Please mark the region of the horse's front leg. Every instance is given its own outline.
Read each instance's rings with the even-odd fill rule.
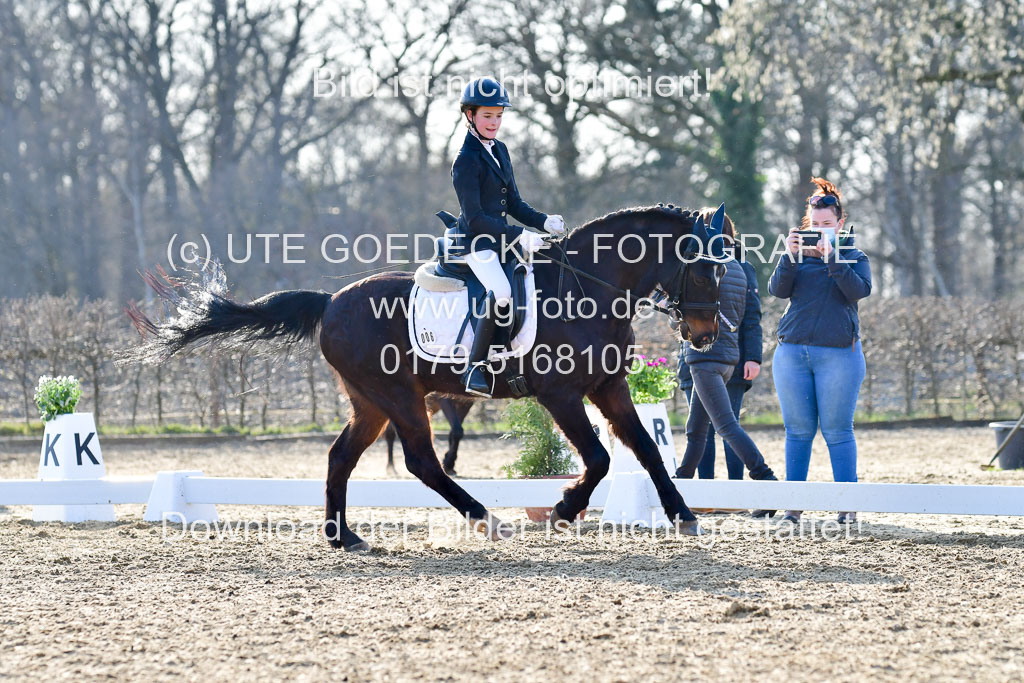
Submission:
[[[584,463],[584,472],[574,483],[564,489],[563,499],[554,506],[550,518],[553,525],[576,518],[587,505],[596,486],[607,473],[610,465],[610,456],[595,433],[583,405],[582,396],[577,395],[567,396],[563,394],[557,395],[538,396],[538,400],[549,412],[570,443],[577,449]]]
[[[681,495],[671,479],[665,467],[658,447],[641,422],[631,399],[626,379],[622,376],[611,378],[588,396],[599,409],[608,421],[612,434],[633,451],[640,463],[652,478],[660,500],[668,517],[682,533],[696,535],[702,533],[694,515],[686,505]]]

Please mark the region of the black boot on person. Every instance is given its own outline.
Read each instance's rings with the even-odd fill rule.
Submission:
[[[751,478],[755,480],[770,481],[777,481],[777,477],[770,468],[765,464],[763,470],[759,470],[757,474],[751,473]],[[778,510],[756,509],[751,511],[750,516],[756,518],[769,518],[774,516]]]
[[[487,359],[489,353],[491,342],[494,336],[498,314],[493,293],[489,292],[482,304],[482,313],[478,312],[478,318],[474,333],[474,340],[470,351],[467,368],[463,376],[463,384],[467,393],[486,398],[491,398],[494,390],[495,379]]]

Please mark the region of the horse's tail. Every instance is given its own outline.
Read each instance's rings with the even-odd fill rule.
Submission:
[[[154,323],[134,305],[128,306],[127,313],[145,340],[143,344],[122,354],[125,360],[137,362],[159,362],[181,351],[211,343],[237,348],[248,348],[255,342],[274,342],[278,345],[288,345],[313,338],[319,327],[332,294],[323,291],[289,290],[274,292],[248,303],[237,302],[215,290],[223,288],[209,279],[191,286],[185,296],[179,295],[173,286],[183,284],[163,275],[165,282],[148,273],[143,277],[163,299],[176,307],[176,315],[161,323]]]

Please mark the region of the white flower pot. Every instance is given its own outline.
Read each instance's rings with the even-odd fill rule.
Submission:
[[[72,413],[58,416],[46,423],[40,453],[38,479],[52,481],[101,479],[106,473],[93,414],[89,413]],[[92,505],[38,505],[33,507],[33,520],[38,521],[59,521],[70,522],[93,521],[115,521],[113,506],[109,504]]]

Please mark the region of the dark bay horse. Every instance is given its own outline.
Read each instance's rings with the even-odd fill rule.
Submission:
[[[585,396],[605,415],[614,434],[631,449],[651,477],[667,516],[682,534],[701,534],[700,527],[667,473],[658,450],[635,411],[626,379],[634,337],[631,321],[640,308],[639,300],[658,289],[668,294],[668,308],[677,324],[676,333],[699,348],[711,345],[718,335],[718,285],[725,267],[706,258],[697,258],[720,231],[720,220],[707,229],[695,212],[660,205],[616,211],[576,228],[559,243],[539,251],[534,266],[539,318],[535,344],[519,367],[533,396],[545,407],[584,461],[584,473],[564,490],[551,515],[551,524],[561,529],[587,505],[596,486],[609,470],[610,457],[591,427],[582,402]],[[417,361],[409,346],[406,307],[413,284],[412,273],[387,271],[355,282],[333,294],[303,290],[277,291],[245,305],[219,293],[201,290],[183,299],[167,287],[160,293],[173,297],[180,314],[158,326],[135,312],[135,322],[148,339],[135,356],[154,360],[210,340],[244,345],[271,340],[290,342],[312,337],[318,329],[322,354],[337,373],[351,403],[351,418],[329,450],[324,534],[335,549],[366,550],[369,546],[348,527],[345,519],[347,482],[362,453],[378,438],[390,420],[397,432],[409,471],[442,496],[479,531],[496,541],[513,533],[443,471],[435,453],[425,398],[430,393],[464,397],[459,366]],[[546,313],[573,301],[580,305],[568,320]],[[513,398],[511,389],[499,380],[494,398]],[[559,268],[563,257],[579,272],[570,274]],[[392,304],[392,314],[380,316],[381,304]]]

